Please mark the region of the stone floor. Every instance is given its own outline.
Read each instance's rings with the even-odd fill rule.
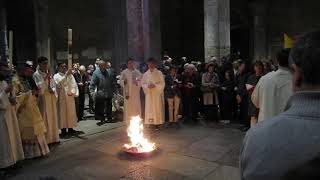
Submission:
[[[171,128],[153,132],[146,130],[146,136],[158,144],[159,150],[152,156],[147,158],[133,157],[120,151],[122,145],[128,141],[125,128],[122,123],[109,124],[99,127],[95,125],[96,121],[90,120],[81,122],[78,129],[86,133],[81,136],[65,140],[58,146],[54,148],[49,156],[34,160],[25,161],[19,164],[21,167],[8,179],[26,180],[47,179],[68,180],[77,179],[81,180],[102,179],[106,180],[119,179],[132,179],[162,180],[197,179],[220,180],[239,180],[238,160],[239,152],[244,134],[234,127],[228,126],[217,125],[210,127],[200,123],[196,125],[185,125],[179,130]]]

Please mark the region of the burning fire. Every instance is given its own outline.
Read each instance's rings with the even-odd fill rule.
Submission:
[[[125,144],[124,146],[126,149],[131,151],[135,153],[147,153],[155,150],[156,148],[156,147],[155,143],[150,143],[148,139],[145,138],[143,132],[143,128],[142,119],[138,116],[134,117],[132,117],[130,121],[130,124],[127,130],[127,131],[129,138],[130,136],[131,144]]]

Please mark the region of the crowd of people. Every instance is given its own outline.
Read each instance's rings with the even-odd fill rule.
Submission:
[[[184,58],[179,61],[172,60],[168,55],[161,63],[152,57],[145,63],[139,64],[133,59],[129,58],[127,62],[122,68],[118,77],[110,62],[98,59],[94,65],[85,66],[74,63],[71,69],[66,63],[57,63],[56,73],[51,73],[47,57],[41,57],[37,58],[37,67],[34,67],[33,62],[29,61],[13,70],[7,63],[1,62],[1,101],[1,134],[1,141],[8,145],[1,151],[1,168],[6,168],[23,159],[29,159],[47,155],[50,151],[50,147],[60,143],[60,139],[80,134],[75,129],[84,116],[86,94],[89,101],[89,113],[94,114],[98,126],[116,121],[113,111],[120,110],[123,105],[123,119],[128,126],[131,117],[136,116],[142,117],[146,125],[157,130],[166,127],[180,128],[181,122],[194,124],[201,118],[211,122],[221,121],[225,123],[237,121],[247,125],[249,121],[249,115],[257,119],[258,115],[253,103],[249,103],[249,98],[260,77],[267,73],[268,63],[254,62],[254,73],[250,73],[245,61],[238,59],[224,58],[220,61],[213,57],[211,62],[203,64],[196,62],[191,62]],[[119,99],[115,101],[116,97],[122,97],[123,104],[119,106]]]
[[[94,114],[98,126],[115,121],[113,109],[119,110],[119,102],[114,100],[120,93],[123,98],[123,121],[128,125],[132,116],[141,116],[145,124],[152,129],[158,130],[164,127],[171,127],[180,128],[180,123],[188,123],[193,124],[202,119],[208,122],[233,123],[241,123],[243,132],[262,123],[297,105],[296,101],[304,103],[300,96],[289,100],[295,89],[305,81],[305,88],[318,87],[319,76],[311,77],[319,72],[306,72],[305,68],[312,68],[307,62],[303,62],[298,58],[307,58],[302,55],[304,46],[295,48],[295,71],[300,73],[293,76],[289,61],[290,49],[285,49],[278,52],[276,58],[276,63],[269,61],[254,61],[251,68],[248,62],[230,56],[219,59],[212,57],[210,62],[205,63],[193,62],[185,58],[174,60],[166,55],[163,61],[159,62],[154,58],[149,58],[147,62],[139,64],[134,59],[129,58],[126,64],[121,67],[121,72],[118,76],[109,61],[97,59],[95,65],[89,65],[87,70],[84,65],[74,64],[71,69],[66,63],[58,63],[56,73],[50,73],[48,58],[38,57],[36,69],[29,60],[22,66],[15,69],[14,75],[6,62],[0,62],[0,141],[3,145],[0,149],[0,168],[7,168],[24,159],[30,159],[47,155],[50,151],[50,147],[60,142],[60,138],[64,138],[70,135],[76,135],[80,133],[74,129],[84,116],[86,94],[89,98],[89,113]],[[252,143],[255,134],[262,139],[266,137],[266,130],[261,133],[257,131],[250,131],[245,141],[244,152],[249,152],[259,143]],[[245,168],[253,166],[247,153],[242,155],[243,176],[250,180],[250,171]],[[257,156],[267,150],[261,149],[252,154]],[[317,34],[311,37],[307,36],[305,41],[311,41]],[[272,137],[277,138],[282,133],[275,132]],[[312,53],[306,57],[314,58]],[[317,94],[308,96],[318,98]],[[292,116],[289,113],[287,119]],[[306,106],[310,105],[305,101]],[[296,77],[297,81],[293,81]]]

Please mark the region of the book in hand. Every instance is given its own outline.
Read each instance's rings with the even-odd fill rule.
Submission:
[[[248,84],[246,84],[246,89],[249,90],[253,89],[255,86]]]

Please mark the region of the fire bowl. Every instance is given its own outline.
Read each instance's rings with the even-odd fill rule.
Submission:
[[[156,147],[153,151],[147,152],[138,152],[136,148],[128,148],[130,149],[123,147],[122,150],[124,152],[127,154],[132,155],[130,156],[141,157],[149,157],[153,155],[157,152],[158,148]]]

